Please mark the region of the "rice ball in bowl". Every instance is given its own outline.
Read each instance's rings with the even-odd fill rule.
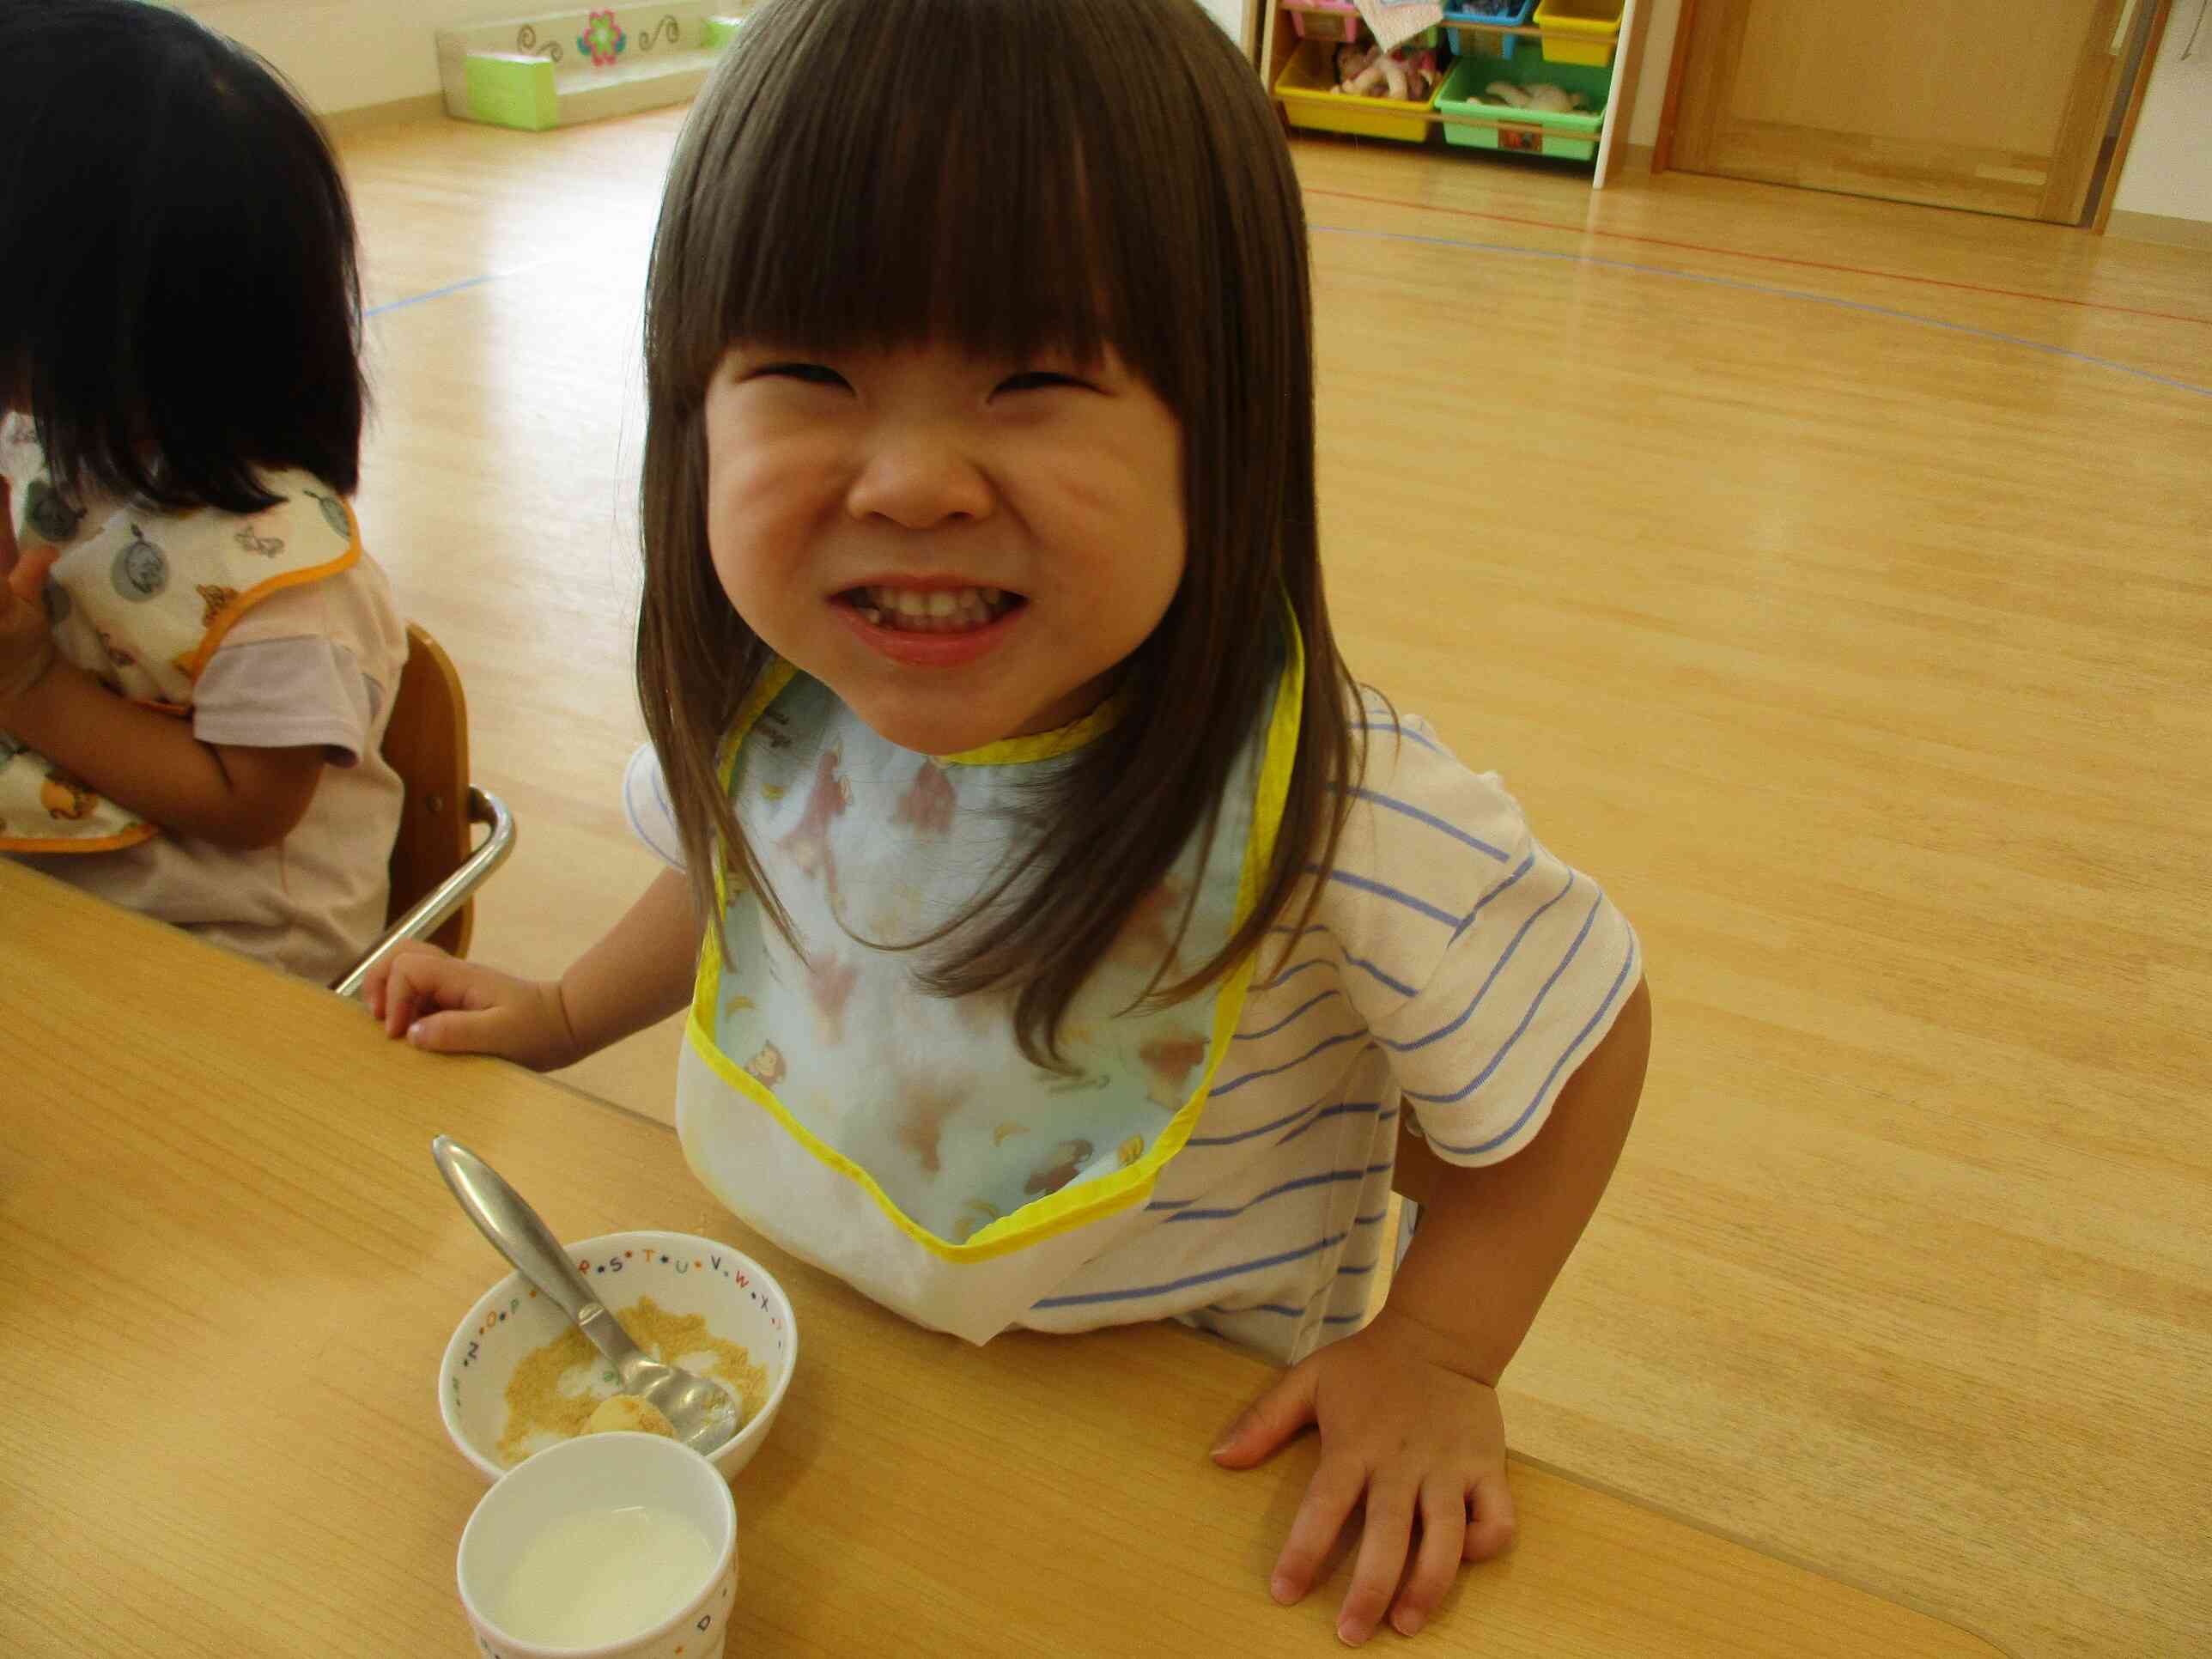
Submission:
[[[795,1325],[782,1287],[761,1265],[726,1244],[689,1234],[642,1231],[602,1236],[563,1245],[572,1261],[641,1346],[654,1358],[713,1378],[739,1401],[742,1427],[711,1459],[726,1479],[744,1468],[762,1444],[786,1392],[798,1356]],[[538,1449],[588,1431],[594,1413],[618,1391],[615,1373],[551,1301],[517,1274],[510,1274],[481,1297],[452,1336],[441,1363],[438,1385],[441,1415],[455,1446],[491,1482]],[[637,1427],[619,1407],[600,1419]]]

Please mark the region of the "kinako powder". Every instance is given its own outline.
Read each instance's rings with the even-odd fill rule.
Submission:
[[[579,1437],[605,1396],[586,1383],[571,1393],[562,1389],[563,1380],[580,1368],[603,1369],[605,1362],[580,1331],[571,1327],[557,1338],[524,1356],[505,1390],[508,1418],[495,1449],[501,1463],[510,1468],[522,1461],[530,1440],[541,1431],[563,1440]],[[683,1364],[722,1382],[740,1402],[740,1422],[750,1421],[766,1403],[768,1382],[766,1368],[753,1364],[745,1347],[712,1334],[702,1315],[674,1315],[646,1296],[617,1315],[622,1325],[641,1348],[661,1364]],[[699,1364],[701,1357],[711,1358],[711,1364]]]

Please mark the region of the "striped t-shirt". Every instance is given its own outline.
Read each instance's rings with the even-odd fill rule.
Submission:
[[[1023,1323],[1058,1332],[1175,1316],[1288,1362],[1358,1327],[1389,1242],[1385,1224],[1401,1113],[1446,1162],[1474,1166],[1508,1158],[1537,1134],[1560,1087],[1605,1035],[1642,974],[1637,936],[1595,882],[1545,851],[1498,777],[1462,767],[1424,721],[1370,709],[1368,764],[1311,920],[1270,941],[1196,1130],[1160,1176],[1145,1227],[1036,1304]],[[674,866],[683,860],[658,762],[647,747],[633,757],[623,791],[632,827],[648,848]]]

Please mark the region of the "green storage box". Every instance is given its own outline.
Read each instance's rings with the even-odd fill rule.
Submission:
[[[1611,70],[1606,68],[1547,62],[1535,53],[1519,52],[1512,59],[1473,55],[1461,57],[1441,87],[1436,107],[1445,116],[1444,136],[1449,144],[1585,161],[1595,160],[1610,89]],[[1479,99],[1483,88],[1499,81],[1519,86],[1548,83],[1571,94],[1581,93],[1590,101],[1590,109],[1562,113],[1523,109]],[[1485,125],[1466,125],[1450,119],[1454,116],[1478,117]]]
[[[559,101],[556,87],[554,64],[545,58],[521,53],[470,52],[465,61],[464,74],[468,113],[475,120],[526,131],[546,131],[558,125]]]

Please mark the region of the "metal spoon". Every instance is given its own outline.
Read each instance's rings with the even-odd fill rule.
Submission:
[[[684,1370],[655,1362],[642,1352],[600,1301],[534,1210],[485,1162],[448,1136],[441,1135],[433,1141],[433,1154],[444,1180],[465,1212],[497,1250],[566,1314],[616,1369],[623,1393],[640,1396],[666,1416],[679,1441],[704,1455],[728,1443],[740,1427],[733,1398],[715,1382]]]

